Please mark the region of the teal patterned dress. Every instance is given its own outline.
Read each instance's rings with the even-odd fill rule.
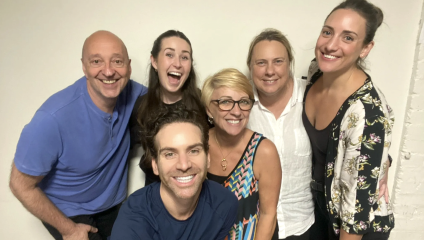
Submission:
[[[265,138],[262,134],[256,133],[253,133],[249,142],[237,165],[227,177],[222,177],[208,173],[208,178],[218,182],[235,194],[239,201],[239,205],[238,209],[236,222],[235,222],[226,239],[231,240],[253,240],[255,237],[256,229],[259,217],[259,181],[255,178],[253,170],[253,165],[257,149],[260,143]]]

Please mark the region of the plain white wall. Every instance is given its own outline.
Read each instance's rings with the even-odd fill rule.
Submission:
[[[296,76],[305,75],[310,61],[313,57],[313,48],[326,15],[338,4],[341,0],[319,0],[229,1],[220,0],[208,1],[144,1],[78,0],[71,1],[59,0],[0,0],[0,107],[1,111],[0,138],[0,239],[49,239],[49,235],[37,219],[31,216],[12,195],[8,187],[10,168],[20,133],[24,125],[29,122],[36,110],[49,96],[71,84],[83,75],[80,61],[82,44],[86,37],[96,30],[105,29],[117,34],[126,44],[132,61],[133,79],[142,83],[146,83],[146,70],[149,63],[149,52],[156,36],[169,29],[177,29],[185,33],[193,44],[195,67],[201,83],[208,76],[223,68],[234,67],[246,73],[247,69],[245,62],[249,44],[253,37],[263,29],[269,27],[277,28],[286,34],[294,47],[296,60]],[[423,0],[372,0],[377,6],[381,7],[385,15],[385,19],[375,38],[375,46],[368,59],[369,72],[377,85],[382,89],[395,112],[396,118],[392,147],[390,153],[396,158],[398,154],[409,86],[414,58],[415,42],[417,35]],[[390,172],[390,185],[392,186],[394,173]]]

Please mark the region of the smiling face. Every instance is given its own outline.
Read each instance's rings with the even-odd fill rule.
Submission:
[[[216,127],[224,131],[230,135],[235,136],[243,132],[244,128],[245,129],[249,119],[250,110],[241,110],[238,104],[235,104],[233,108],[229,111],[221,110],[216,102],[211,102],[207,110],[209,117],[213,117],[215,127]],[[219,87],[214,90],[211,97],[211,100],[230,100],[238,101],[244,99],[249,100],[249,97],[247,93],[240,91],[236,91],[232,89],[225,87]]]
[[[181,88],[184,84],[190,74],[192,62],[191,53],[191,48],[189,44],[183,39],[178,37],[169,37],[163,39],[161,43],[161,47],[156,60],[152,55],[151,60],[153,67],[157,70],[161,87],[162,93],[165,97],[169,94],[173,95],[177,93],[181,94]]]
[[[287,51],[283,44],[277,41],[273,41],[263,40],[255,45],[252,52],[252,59],[250,65],[251,75],[255,86],[260,96],[279,96],[284,94],[284,90],[291,78],[290,73],[290,64]]]
[[[373,41],[364,46],[363,42],[365,38],[366,30],[366,20],[355,11],[348,9],[340,9],[333,12],[327,19],[321,32],[316,44],[315,53],[319,66],[320,70],[325,73],[333,73],[340,72],[342,73],[356,66],[357,59],[366,57],[372,48],[374,43]]]
[[[161,193],[162,199],[171,199],[175,200],[184,199],[197,199],[200,193],[202,184],[206,177],[207,169],[209,166],[209,155],[205,153],[202,141],[202,134],[200,128],[191,123],[184,122],[182,123],[173,123],[165,125],[160,129],[155,138],[155,144],[157,151],[157,159],[152,162],[153,172],[161,178]]]
[[[120,93],[127,84],[131,74],[130,60],[128,57],[127,51],[122,41],[116,36],[109,32],[104,31],[100,31],[93,34],[86,40],[84,44],[82,60],[83,70],[87,80],[87,86],[88,92],[94,103],[99,107],[116,103],[117,98]]]

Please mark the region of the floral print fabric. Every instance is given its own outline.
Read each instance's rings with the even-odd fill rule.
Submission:
[[[392,110],[387,103],[382,93],[372,83],[371,79],[368,75],[365,83],[345,101],[331,123],[331,133],[328,140],[328,148],[326,160],[325,181],[325,192],[327,209],[335,231],[337,235],[342,227],[347,233],[364,234],[368,232],[389,232],[394,226],[394,219],[391,204],[386,204],[384,198],[378,199],[379,191],[379,182],[384,176],[387,167],[388,152],[391,142],[391,136],[394,119]],[[305,96],[312,85],[323,73],[319,71],[317,63],[313,61],[310,67],[308,76],[309,84],[306,89]]]

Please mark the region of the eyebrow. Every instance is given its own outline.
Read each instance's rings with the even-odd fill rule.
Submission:
[[[159,155],[165,151],[167,151],[176,152],[177,150],[176,148],[170,147],[164,147],[159,150],[158,155]],[[203,144],[201,143],[196,143],[191,145],[186,148],[187,150],[192,149],[196,147],[201,147],[203,150]]]
[[[359,35],[355,32],[346,30],[343,30],[343,33],[353,34],[357,36]],[[334,31],[334,28],[331,27],[327,25],[322,26],[328,28],[333,31]]]
[[[167,50],[167,49],[175,52],[176,50],[173,48],[165,48],[164,51]],[[182,50],[182,52],[186,53],[191,54],[191,52],[187,50]]]
[[[285,60],[285,57],[281,56],[280,57],[276,57],[271,59],[272,60],[281,59]],[[253,61],[269,61],[266,59],[261,58],[260,59],[256,59]]]
[[[230,98],[228,99],[234,100],[233,97],[229,96],[222,96],[218,99],[226,98]],[[249,99],[249,97],[248,96],[244,96],[239,99]]]

